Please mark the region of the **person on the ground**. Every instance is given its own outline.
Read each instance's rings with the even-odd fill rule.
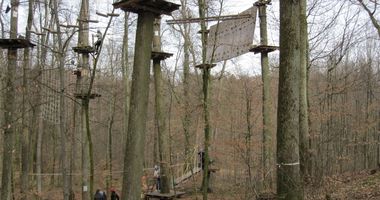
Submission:
[[[154,167],[154,171],[153,175],[156,180],[156,190],[159,191],[160,191],[160,185],[161,187],[160,183],[161,185],[160,180],[160,169],[158,165],[155,165]]]
[[[201,149],[198,153],[199,161],[199,165],[198,167],[202,169],[203,170],[204,170],[205,160],[205,153],[203,149]]]
[[[120,200],[119,196],[116,192],[115,189],[111,189],[110,192],[111,190],[111,200]]]
[[[107,198],[105,192],[104,192],[99,189],[97,189],[95,195],[94,196],[94,200],[107,200]]]

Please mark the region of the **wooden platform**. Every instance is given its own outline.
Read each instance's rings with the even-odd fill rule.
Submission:
[[[145,197],[146,200],[153,199],[168,200],[176,198],[180,198],[181,196],[185,194],[185,192],[175,191],[177,192],[171,191],[170,193],[166,193],[162,194],[157,191],[153,192],[147,193],[146,192]]]
[[[30,40],[24,39],[0,39],[0,47],[4,49],[12,49],[27,48],[37,46],[29,41]]]
[[[171,15],[171,11],[172,12],[176,10],[180,7],[180,5],[170,2],[163,0],[122,0],[117,2],[113,3],[114,8],[119,8],[123,10],[124,11],[136,13],[145,12],[151,12],[160,15],[162,14]]]
[[[174,55],[170,53],[162,52],[152,51],[151,59],[156,60],[164,60]]]
[[[81,75],[81,70],[79,69],[74,69],[72,73],[72,74],[80,77]]]
[[[91,46],[76,46],[78,47],[74,47],[72,48],[74,52],[81,54],[85,54],[94,53],[95,51],[95,49]]]
[[[88,98],[87,95],[87,94],[78,93],[74,93],[74,97],[80,99],[84,99]],[[92,93],[91,95],[90,93],[89,99],[93,99],[97,97],[101,97],[101,95],[96,93]]]
[[[210,68],[210,69],[216,66],[216,64],[199,64],[201,65],[197,65],[194,67],[201,69]]]
[[[196,33],[200,34],[205,33],[206,35],[209,34],[210,30],[203,30],[205,31],[200,30]]]
[[[256,54],[261,53],[269,53],[280,49],[279,48],[278,46],[262,45],[257,45],[255,46],[254,46],[248,51],[253,52]]]

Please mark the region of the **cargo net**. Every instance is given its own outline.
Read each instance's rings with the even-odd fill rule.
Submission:
[[[47,69],[42,72],[42,115],[43,119],[47,121],[56,124],[60,123],[59,122],[59,115],[60,111],[59,102],[59,71],[56,67],[56,69]]]

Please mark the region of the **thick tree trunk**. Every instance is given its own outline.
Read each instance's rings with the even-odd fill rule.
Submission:
[[[60,25],[58,13],[58,0],[54,1],[54,9],[55,19],[58,41],[58,48],[60,52],[57,57],[58,57],[59,67],[59,123],[58,132],[61,149],[60,150],[60,160],[62,164],[62,169],[61,167],[63,182],[63,196],[64,200],[69,200],[70,193],[69,182],[69,162],[66,150],[67,146],[66,140],[67,142],[66,131],[66,120],[65,115],[66,111],[65,104],[65,68],[64,70],[65,62],[65,48],[63,44],[62,34],[60,30]]]
[[[299,136],[300,144],[300,167],[303,178],[310,175],[310,163],[311,155],[307,152],[310,152],[309,145],[309,137],[308,114],[308,103],[307,98],[308,90],[307,85],[308,79],[307,81],[308,53],[308,35],[307,28],[306,5],[306,0],[300,0],[300,83],[300,101],[299,126],[300,132]]]
[[[153,29],[154,13],[142,12],[138,14],[136,41],[135,44],[135,54],[132,78],[131,98],[128,128],[124,162],[124,168],[122,192],[122,200],[136,200],[140,198],[141,188],[141,179],[143,172],[144,151],[148,101],[149,91],[149,86],[150,64],[152,45]]]
[[[129,40],[128,36],[129,30],[128,32],[129,27],[128,22],[129,24],[129,13],[125,11],[124,16],[124,34],[123,38],[122,57],[122,64],[124,88],[124,99],[125,97],[124,104],[124,125],[123,129],[124,133],[127,133],[128,127],[129,110],[130,96],[130,87],[129,78],[130,74],[129,63],[129,52],[128,48],[129,46],[128,44]],[[122,136],[123,136],[122,140],[125,144],[126,142],[127,135],[123,134]]]
[[[185,154],[185,169],[191,169],[195,166],[192,166],[192,161],[193,157],[191,145],[191,133],[190,129],[191,125],[191,118],[190,101],[190,97],[189,93],[190,89],[189,81],[190,71],[190,33],[190,25],[185,23],[182,30],[182,34],[184,41],[183,51],[184,55],[183,62],[183,99],[184,115],[182,121],[183,128],[185,140],[184,150]],[[187,18],[188,16],[187,11],[188,13],[187,6],[187,1],[181,1],[181,10],[182,18]]]
[[[153,62],[154,79],[155,87],[155,115],[156,125],[158,136],[158,144],[160,168],[161,184],[160,193],[169,193],[171,188],[170,187],[170,180],[171,176],[170,171],[170,162],[169,143],[169,139],[164,112],[164,108],[162,104],[163,100],[162,76],[161,69],[160,60],[156,58]],[[160,24],[160,18],[156,18],[153,29],[154,33],[153,42],[153,51],[161,52]]]
[[[263,94],[262,98],[263,102],[262,110],[263,116],[263,169],[263,189],[264,191],[272,189],[274,178],[274,170],[275,172],[274,163],[274,148],[273,150],[274,142],[274,131],[272,123],[272,100],[270,92],[271,88],[271,82],[269,65],[268,52],[261,52],[262,77],[263,89],[262,87]],[[260,31],[261,45],[268,45],[267,30],[267,23],[266,4],[264,4],[259,6]]]
[[[21,153],[22,161],[22,171],[20,181],[21,179],[21,199],[23,200],[28,199],[28,194],[29,180],[28,176],[29,170],[30,158],[32,154],[30,152],[30,148],[29,143],[30,136],[29,136],[32,132],[30,128],[32,124],[27,123],[30,119],[28,113],[28,107],[27,98],[29,91],[28,80],[27,75],[28,77],[28,71],[30,68],[30,61],[29,57],[30,55],[30,51],[28,47],[24,51],[23,77],[22,86],[23,91],[22,98],[22,128],[21,143],[22,149]],[[30,0],[28,8],[28,15],[26,31],[26,39],[30,41],[31,35],[30,30],[31,30],[33,19],[33,12],[34,0]]]
[[[17,59],[17,49],[8,49],[8,63],[4,80],[5,81],[4,86],[6,89],[5,95],[3,103],[4,113],[4,122],[2,127],[4,127],[3,160],[2,176],[1,189],[1,194],[0,199],[4,200],[8,200],[10,197],[10,189],[11,177],[12,169],[11,169],[13,157],[13,149],[15,125],[14,123],[15,119],[15,93],[14,78],[16,73]],[[11,2],[13,6],[11,8],[11,19],[10,38],[17,38],[18,9],[19,1],[17,0],[12,0]]]
[[[277,124],[277,162],[278,166],[277,187],[277,194],[279,198],[289,200],[303,200],[303,192],[300,175],[299,140],[299,86],[300,44],[299,37],[300,31],[299,24],[299,0],[282,0],[280,3],[280,61],[278,103]]]
[[[202,78],[203,80],[203,104],[204,126],[204,164],[202,184],[202,188],[203,200],[208,200],[209,180],[210,176],[209,165],[209,158],[210,136],[211,126],[210,122],[209,105],[209,93],[210,73],[211,69],[205,66],[202,70],[203,72]],[[207,29],[205,21],[201,21],[201,29],[202,51],[202,64],[206,64],[206,60],[207,50],[206,46],[207,44]],[[199,14],[200,19],[206,17],[207,8],[205,0],[198,0]]]
[[[42,115],[41,109],[40,107],[37,116],[39,117],[38,121],[38,125],[36,151],[36,172],[39,176],[36,177],[37,181],[37,190],[38,194],[42,194],[42,176],[39,175],[42,173],[42,149],[44,121]],[[47,31],[45,31],[45,35],[41,36],[41,42],[45,45],[41,45],[41,55],[39,60],[40,62],[38,66],[39,74],[41,74],[43,69],[46,63],[47,53],[47,49],[46,47],[49,40],[49,35]],[[49,9],[46,7],[44,11],[45,17],[46,15],[45,20],[43,25],[40,25],[44,27],[49,27],[49,19],[50,19],[54,18],[53,17],[52,13],[49,18]],[[40,106],[42,92],[41,89],[37,92],[39,93],[37,99],[36,104]],[[42,88],[42,79],[41,75],[39,77],[39,87]],[[40,195],[36,195],[38,200],[39,198],[40,200]],[[54,20],[50,20],[50,25],[53,21]],[[47,4],[47,0],[45,0],[44,3]]]
[[[89,106],[89,100],[85,98],[86,99],[82,99],[81,108],[81,120],[82,154],[82,200],[88,200],[92,199],[93,193],[93,184],[91,180],[93,180],[93,176],[91,176],[93,171],[92,169],[93,165],[91,163],[92,158],[91,157],[92,154],[91,149],[92,144],[90,132],[87,125],[89,122],[87,117]],[[82,59],[80,65],[81,76],[78,81],[80,85],[81,89],[81,93],[84,97],[86,95],[88,86],[89,62],[89,54],[82,54],[81,57]],[[80,20],[79,25],[78,46],[89,46],[89,23]],[[89,0],[82,0],[81,5],[80,14],[79,19],[89,19]]]

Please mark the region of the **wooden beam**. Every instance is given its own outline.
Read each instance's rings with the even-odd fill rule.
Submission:
[[[202,21],[221,21],[234,20],[239,19],[250,18],[253,16],[250,14],[244,14],[240,15],[233,15],[219,16],[200,18],[191,18],[172,20],[166,20],[167,24],[177,24],[194,23],[198,23]]]

